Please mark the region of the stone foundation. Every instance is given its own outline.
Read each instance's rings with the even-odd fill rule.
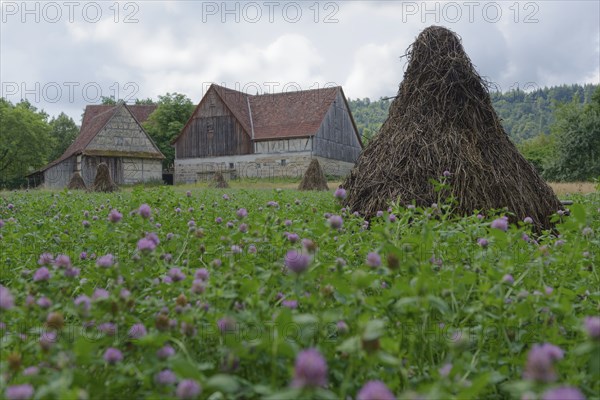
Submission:
[[[303,152],[267,154],[256,154],[205,158],[183,159],[175,159],[174,184],[202,182],[211,179],[214,172],[221,171],[227,180],[241,178],[261,178],[265,179],[282,178],[294,178],[301,179],[312,158],[317,158],[326,175],[338,177],[343,177],[349,174],[354,164],[342,161],[328,159],[311,155],[310,151]]]

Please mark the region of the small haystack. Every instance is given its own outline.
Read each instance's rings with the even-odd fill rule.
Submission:
[[[214,174],[212,179],[210,183],[209,181],[209,186],[213,188],[229,188],[229,185],[220,171],[219,171]]]
[[[486,84],[477,72],[465,52],[460,39],[454,32],[442,27],[433,26],[425,29],[407,51],[408,64],[396,98],[391,105],[388,118],[377,135],[363,152],[343,186],[349,192],[344,205],[371,218],[379,210],[386,210],[390,201],[399,199],[402,204],[409,204],[415,201],[417,205],[428,206],[438,201],[438,196],[430,180],[441,180],[445,170],[451,188],[443,195],[455,197],[457,203],[455,211],[460,214],[470,214],[475,210],[486,210],[506,207],[519,219],[531,216],[538,230],[551,227],[549,216],[563,207],[552,190],[539,176],[532,165],[523,158],[504,130],[492,105]]]
[[[327,184],[327,180],[318,160],[319,159],[313,158],[308,167],[299,185],[298,190],[305,191],[311,190],[324,191],[328,191],[329,189]]]
[[[75,171],[72,175],[68,184],[67,188],[70,190],[87,190],[87,188],[84,181],[79,172]]]
[[[99,163],[97,167],[95,180],[92,186],[91,190],[97,192],[112,192],[118,190],[118,186],[112,180],[108,166],[106,163]]]

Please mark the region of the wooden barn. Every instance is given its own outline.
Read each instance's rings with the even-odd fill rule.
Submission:
[[[73,173],[79,171],[88,187],[94,182],[97,164],[104,162],[108,164],[113,181],[119,185],[162,180],[162,161],[165,157],[144,130],[141,125],[157,107],[153,105],[128,105],[121,103],[115,105],[90,105],[86,107],[79,135],[60,157],[34,173],[29,177],[49,188],[63,188],[67,186]]]
[[[301,177],[313,157],[317,158],[328,175],[343,176],[348,174],[362,150],[362,144],[345,96],[341,87],[335,87],[304,91],[257,95],[251,95],[212,84],[198,105],[182,131],[172,142],[175,148],[175,183],[192,183],[208,179],[218,170],[230,177]]]

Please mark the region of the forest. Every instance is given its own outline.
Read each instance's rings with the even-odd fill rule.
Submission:
[[[507,133],[523,154],[548,181],[590,181],[600,176],[600,85],[585,84],[581,85],[573,84],[526,91],[517,89],[502,93],[491,91],[491,99]],[[64,113],[51,117],[43,110],[39,110],[26,100],[14,104],[0,97],[0,189],[23,187],[27,185],[26,175],[43,166],[61,155],[77,136],[80,128],[73,119]],[[158,107],[145,124],[145,128],[166,157],[165,168],[172,164],[174,155],[170,142],[178,133],[193,112],[194,104],[186,95],[175,93],[168,93],[156,99],[138,99],[135,104],[149,104],[156,103]],[[393,99],[372,100],[365,98],[348,101],[359,131],[365,145],[376,134],[388,115],[388,109]],[[103,98],[103,104],[115,104],[115,99]]]

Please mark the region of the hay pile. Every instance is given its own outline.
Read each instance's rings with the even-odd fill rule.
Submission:
[[[298,190],[303,191],[313,190],[322,191],[328,191],[329,189],[327,184],[327,180],[318,160],[315,158],[313,158],[308,167],[299,185]]]
[[[506,207],[520,220],[528,216],[533,219],[537,229],[550,228],[549,216],[562,207],[551,188],[538,175],[532,165],[524,159],[510,140],[492,106],[486,82],[479,76],[463,48],[460,39],[454,32],[442,27],[433,26],[425,29],[407,51],[408,64],[396,98],[391,105],[388,118],[377,135],[364,150],[343,186],[348,192],[345,205],[370,217],[380,210],[385,210],[391,200],[399,199],[402,204],[409,204],[414,200],[417,205],[428,206],[439,200],[430,179],[440,180],[445,170],[452,174],[447,178],[451,188],[444,196],[452,195],[457,201],[456,213],[469,215],[475,210],[496,209]]]
[[[84,181],[79,172],[75,171],[72,175],[68,184],[67,188],[70,190],[87,190],[87,188]]]
[[[118,190],[118,186],[112,180],[108,166],[106,163],[99,163],[97,166],[96,176],[93,184],[91,190],[95,192],[112,192]]]
[[[214,174],[212,179],[210,183],[209,181],[209,186],[213,188],[229,188],[229,186],[223,175],[220,171],[219,171]]]

